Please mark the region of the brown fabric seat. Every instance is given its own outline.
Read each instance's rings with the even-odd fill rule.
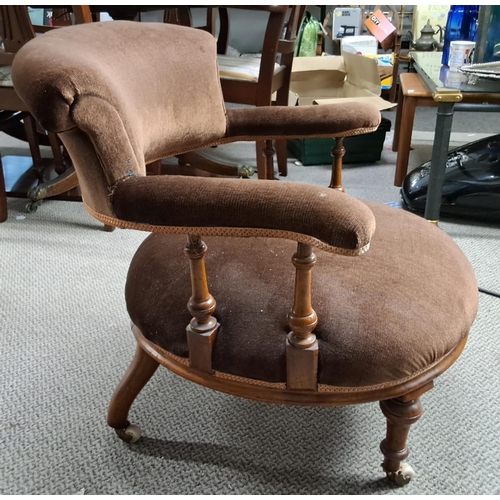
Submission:
[[[454,349],[467,334],[476,314],[478,293],[472,268],[456,244],[442,231],[422,219],[392,207],[366,202],[375,215],[377,227],[368,252],[357,258],[315,251],[318,260],[313,273],[313,303],[318,316],[318,325],[315,330],[319,343],[319,383],[340,386],[367,386],[379,384],[395,384],[428,368]],[[216,316],[221,324],[213,352],[213,369],[226,373],[269,382],[286,382],[285,338],[288,331],[287,318],[293,295],[294,269],[289,257],[294,253],[294,243],[286,240],[207,237],[206,266],[211,293],[217,301]],[[127,306],[132,320],[148,339],[175,355],[188,358],[186,327],[191,318],[186,306],[191,293],[187,260],[181,252],[186,240],[183,236],[157,235],[147,238],[137,252],[131,264],[126,287]]]

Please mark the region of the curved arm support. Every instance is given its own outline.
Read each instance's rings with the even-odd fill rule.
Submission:
[[[371,211],[364,203],[335,190],[305,184],[269,181],[252,182],[247,180],[175,176],[151,177],[129,177],[117,183],[113,190],[112,206],[118,220],[112,224],[120,226],[120,220],[137,225],[122,225],[141,229],[140,224],[147,225],[150,232],[163,227],[162,232],[230,236],[261,236],[286,238],[315,246],[333,253],[356,255],[366,251],[375,228],[375,220]]]
[[[233,108],[225,110],[227,123],[226,137],[234,140],[264,138],[272,139],[283,138],[328,137],[343,137],[368,133],[377,129],[381,120],[380,112],[371,104],[350,102],[321,105],[301,106],[283,106],[244,108]]]

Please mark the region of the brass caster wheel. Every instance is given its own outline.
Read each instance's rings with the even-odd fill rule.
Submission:
[[[40,205],[41,205],[41,201],[35,201],[37,202],[31,201],[27,203],[25,207],[26,213],[35,213]]]
[[[410,465],[406,463],[402,463],[398,471],[394,472],[386,472],[388,479],[392,482],[399,486],[404,486],[410,482],[413,478],[415,474],[414,470]]]
[[[126,428],[118,429],[114,429],[118,437],[125,442],[129,443],[133,443],[137,442],[140,438],[142,434],[142,432],[139,426],[133,424],[129,424]]]
[[[242,166],[238,166],[239,175],[243,178],[248,178],[252,177],[255,173],[255,171],[252,167]]]

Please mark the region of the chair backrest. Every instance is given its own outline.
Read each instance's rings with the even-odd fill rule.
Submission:
[[[234,9],[268,12],[269,16],[267,22],[262,47],[262,55],[259,76],[259,84],[266,84],[266,81],[270,87],[274,72],[274,67],[278,53],[287,52],[287,43],[280,43],[280,41],[286,42],[286,40],[290,41],[291,37],[294,32],[294,24],[299,24],[296,19],[299,6],[293,6],[290,17],[291,24],[287,28],[285,36],[283,38],[283,29],[285,25],[289,8],[287,5],[267,6],[240,6],[236,5],[229,8]],[[230,24],[228,12],[228,8],[224,7],[218,8],[220,19],[220,28],[218,40],[218,52],[223,54],[227,50],[230,33]],[[295,25],[295,34],[297,30],[297,26]]]
[[[111,213],[109,195],[116,183],[128,176],[145,176],[145,164],[174,154],[180,150],[188,150],[223,137],[226,131],[226,116],[218,74],[215,39],[208,33],[178,26],[155,23],[138,23],[126,21],[115,21],[60,28],[27,43],[16,57],[13,66],[13,79],[16,90],[29,107],[30,111],[45,129],[59,134],[74,162],[85,202],[93,209],[104,214]]]
[[[281,65],[285,67],[283,77],[285,81],[285,85],[288,90],[289,87],[296,41],[300,24],[303,18],[305,12],[306,6],[296,5],[291,7],[290,15],[286,24],[286,31],[284,37],[279,41],[278,48],[278,53],[281,54]]]
[[[0,6],[1,26],[1,35],[4,46],[4,50],[0,54],[0,64],[6,65],[11,64],[17,51],[29,41],[36,37],[28,12],[27,7],[23,5],[4,5]]]
[[[72,20],[67,8],[54,9],[53,26],[33,25],[26,5],[7,5],[5,6],[0,6],[1,30],[0,35],[4,45],[4,49],[0,51],[0,65],[11,65],[15,55],[26,43],[34,38],[37,33],[44,33],[59,27],[72,25]],[[75,24],[81,24],[92,20],[89,6],[74,6],[73,9],[75,20]]]

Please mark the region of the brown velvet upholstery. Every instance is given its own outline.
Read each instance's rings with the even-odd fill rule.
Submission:
[[[145,164],[154,160],[208,145],[240,139],[242,134],[250,141],[263,135],[296,136],[348,135],[376,129],[380,120],[379,112],[369,106],[345,105],[235,110],[226,115],[218,76],[215,39],[206,32],[172,25],[119,21],[111,23],[96,23],[57,30],[31,42],[21,49],[12,68],[15,88],[44,128],[58,133],[71,155],[80,179],[84,201],[95,214],[111,218],[107,223],[117,225],[113,218],[158,225],[246,227],[312,233],[327,245],[346,250],[364,251],[374,228],[373,218],[365,206],[354,200],[335,201],[336,195],[319,188],[251,186],[247,194],[231,178],[219,183],[191,178],[181,180],[145,178]],[[184,220],[172,222],[172,205],[182,199],[190,207],[189,211],[182,209]],[[208,221],[206,209],[210,204],[218,206],[214,219]],[[248,203],[249,198],[261,198],[260,211]],[[314,209],[300,222],[297,214],[305,214]],[[249,206],[248,214],[242,213],[241,207]]]
[[[320,250],[315,251],[318,260],[313,272],[313,305],[318,315],[318,325],[314,331],[319,341],[319,383],[341,386],[365,386],[395,382],[415,374],[447,355],[467,334],[477,312],[478,293],[473,270],[458,246],[444,232],[418,217],[392,207],[366,202],[375,215],[377,227],[369,252],[356,258],[328,254]],[[286,378],[285,355],[285,337],[288,332],[287,315],[292,305],[294,274],[291,258],[296,245],[286,240],[219,238],[206,238],[208,249],[206,263],[211,292],[217,302],[216,316],[221,324],[214,348],[213,368],[226,373],[273,382],[284,382]],[[132,320],[147,338],[174,354],[187,358],[186,326],[191,318],[186,306],[191,293],[187,258],[182,253],[185,237],[151,234],[137,251],[130,268],[126,288],[127,306]]]
[[[268,133],[282,136],[302,134],[309,136],[359,133],[359,129],[376,130],[381,114],[366,106],[362,118],[354,105],[350,113],[342,106],[290,109],[285,108],[233,110],[226,116],[218,75],[215,40],[210,34],[197,30],[171,25],[117,21],[62,28],[38,38],[21,49],[13,66],[13,79],[16,90],[42,125],[73,144],[85,141],[77,136],[82,133],[92,142],[100,162],[81,165],[75,153],[76,168],[95,178],[104,175],[109,188],[129,174],[144,175],[147,162],[214,144],[240,139],[243,134],[249,141]],[[83,197],[92,209],[113,216],[110,206],[103,207],[102,200],[83,187]],[[319,117],[323,126],[313,125]]]
[[[62,28],[54,32],[45,34],[23,48],[13,66],[13,79],[15,87],[34,115],[47,129],[58,133],[76,129],[89,138],[99,157],[99,165],[80,165],[78,154],[74,154],[77,170],[97,169],[103,171],[109,187],[132,172],[137,175],[145,175],[145,164],[169,155],[171,150],[195,148],[200,144],[215,141],[225,135],[226,127],[225,111],[220,88],[215,52],[215,41],[210,34],[196,30],[163,24],[115,21]],[[91,192],[82,189],[84,198],[93,208],[97,204]],[[185,60],[188,53],[192,64],[186,66]],[[123,46],[132,46],[133,50],[124,51]],[[98,172],[88,172],[93,176],[99,176]]]
[[[312,237],[332,247],[331,251],[338,252],[344,250],[357,254],[366,251],[375,228],[374,216],[366,206],[353,198],[338,191],[309,185],[264,180],[256,182],[240,179],[195,178],[188,184],[183,177],[165,176],[161,177],[131,177],[117,184],[112,195],[112,206],[119,219],[156,226],[256,228],[292,232]],[[193,200],[197,197],[197,208],[193,209]]]
[[[381,116],[379,112],[374,106],[351,102],[346,104],[315,105],[296,107],[277,107],[233,108],[227,110],[227,135],[231,137],[243,137],[251,135],[266,137],[297,137],[301,138],[310,137],[342,137],[366,133],[377,128],[380,123]]]

